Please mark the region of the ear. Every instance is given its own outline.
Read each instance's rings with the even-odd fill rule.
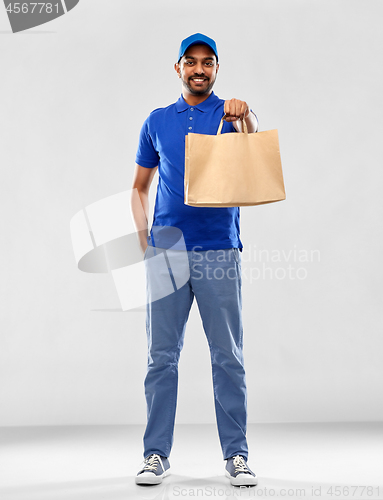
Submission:
[[[181,71],[179,63],[175,63],[174,68],[177,73],[179,78],[181,78],[181,76],[180,71]]]

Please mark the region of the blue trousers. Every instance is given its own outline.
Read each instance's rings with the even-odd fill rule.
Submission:
[[[171,451],[176,410],[178,377],[178,363],[184,339],[185,326],[195,296],[210,350],[217,426],[224,459],[240,454],[247,459],[248,451],[246,436],[247,406],[247,397],[243,353],[243,343],[240,251],[234,248],[224,250],[188,251],[186,263],[190,275],[184,285],[178,288],[174,285],[173,292],[154,301],[149,300],[153,295],[153,286],[158,287],[158,275],[154,276],[154,271],[147,272],[147,315],[146,324],[148,344],[148,364],[145,382],[145,393],[147,405],[147,425],[144,437],[144,457],[154,453],[168,458]],[[171,276],[173,286],[178,278]]]

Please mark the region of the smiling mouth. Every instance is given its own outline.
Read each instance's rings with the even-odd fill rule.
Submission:
[[[195,78],[191,78],[192,81],[196,83],[204,83],[202,82],[207,81],[207,78],[197,78],[193,77]]]

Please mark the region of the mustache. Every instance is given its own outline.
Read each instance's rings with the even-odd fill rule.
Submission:
[[[202,78],[208,80],[210,79],[204,75],[201,75],[195,74],[191,76],[190,75],[189,80],[190,80],[194,78]]]

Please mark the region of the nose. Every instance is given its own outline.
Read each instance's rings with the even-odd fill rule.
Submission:
[[[197,62],[195,68],[195,73],[200,74],[204,74],[204,69],[202,63],[203,62]]]

